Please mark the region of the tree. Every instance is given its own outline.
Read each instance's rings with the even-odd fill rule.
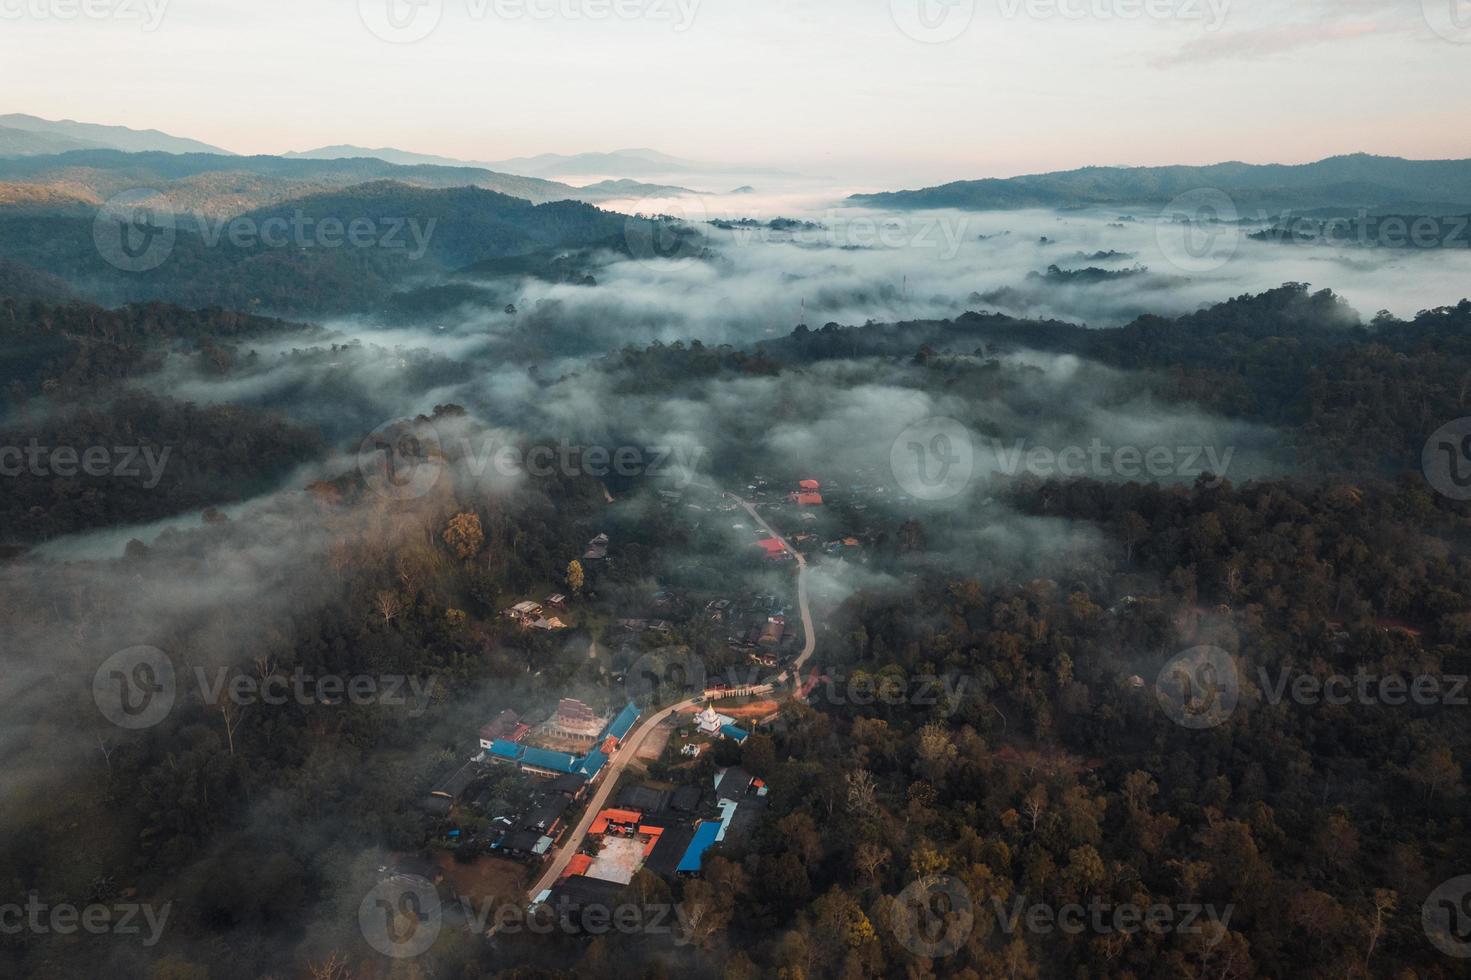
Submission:
[[[579,593],[584,586],[585,578],[584,570],[579,560],[575,559],[568,563],[566,574],[566,581],[569,588],[574,594]]]
[[[379,590],[375,596],[375,605],[379,613],[383,616],[385,625],[402,612],[403,603],[398,593],[391,590]]]
[[[472,512],[462,512],[452,517],[442,536],[445,542],[456,556],[467,561],[475,557],[480,551],[485,539],[479,516]]]

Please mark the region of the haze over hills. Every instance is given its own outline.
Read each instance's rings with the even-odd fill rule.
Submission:
[[[195,140],[170,135],[157,130],[135,130],[125,126],[105,125],[67,120],[48,120],[22,113],[0,115],[0,156],[56,153],[77,149],[113,149],[131,152],[204,153],[231,155],[230,151]]]
[[[1389,208],[1428,214],[1462,210],[1471,205],[1471,160],[1412,160],[1359,153],[1298,165],[1254,165],[1234,161],[1209,166],[1121,167],[1090,167],[1075,170],[1004,178],[959,181],[922,189],[853,195],[851,202],[888,208],[953,208],[983,210],[1035,207],[1134,206],[1159,208],[1182,193],[1208,188],[1228,193],[1238,208],[1299,209]]]
[[[478,187],[537,203],[572,199],[592,203],[615,199],[683,191],[660,186],[618,183],[582,189],[560,182],[500,173],[478,168],[431,165],[399,165],[371,157],[322,160],[268,156],[223,156],[215,154],[126,153],[108,149],[0,158],[0,203],[92,206],[116,193],[140,187],[167,191],[175,210],[217,215],[235,214],[310,193],[387,179],[419,188]]]

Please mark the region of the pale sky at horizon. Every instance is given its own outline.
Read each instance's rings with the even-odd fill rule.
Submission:
[[[345,143],[483,160],[644,146],[699,160],[757,165],[896,186],[1108,164],[1300,162],[1356,151],[1421,158],[1471,157],[1471,42],[1471,0],[855,0],[418,0],[424,7],[400,6],[406,31],[434,30],[412,43],[389,43],[366,26],[365,19],[388,31],[385,0],[0,0],[0,111],[164,130],[245,153],[272,153]],[[67,3],[115,14],[62,19]],[[1177,17],[1119,16],[1133,10],[1175,9]]]

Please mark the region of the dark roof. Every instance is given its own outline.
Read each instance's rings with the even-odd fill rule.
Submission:
[[[573,795],[580,792],[587,784],[588,778],[586,774],[574,772],[561,775],[552,780],[548,785],[548,791],[558,793]]]
[[[517,830],[509,833],[502,837],[498,844],[499,849],[529,854],[534,853],[544,835],[536,831],[530,830]]]
[[[729,799],[739,801],[745,799],[747,793],[754,778],[751,774],[739,766],[735,766],[724,771],[716,791],[718,799]]]
[[[592,908],[599,908],[601,917],[614,909],[625,886],[620,884],[580,875],[573,875],[563,879],[552,888],[546,903],[559,920],[569,923],[575,928],[580,928],[583,911]]]
[[[523,824],[527,828],[545,832],[554,826],[571,805],[572,801],[564,795],[558,794],[550,794],[543,799],[540,805],[527,816]]]
[[[482,772],[475,762],[468,762],[442,779],[433,791],[433,795],[442,797],[452,800],[457,800]]]
[[[680,787],[674,792],[670,803],[671,808],[683,812],[694,812],[699,806],[702,794],[701,790],[697,785],[689,784]]]
[[[449,815],[453,802],[448,798],[430,795],[423,798],[419,805],[422,810],[432,815],[441,816]]]
[[[667,878],[674,877],[679,863],[694,837],[695,831],[693,824],[683,823],[676,825],[666,826],[656,845],[645,862],[645,867],[656,874]]]
[[[618,805],[625,808],[637,810],[647,815],[660,812],[667,807],[670,795],[667,791],[658,790],[645,786],[630,786],[623,789],[618,798]]]

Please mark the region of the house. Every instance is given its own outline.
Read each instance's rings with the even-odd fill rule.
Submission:
[[[585,794],[588,786],[588,777],[582,772],[569,772],[556,777],[546,788],[548,793],[558,794],[572,801],[580,800]]]
[[[812,479],[805,479],[800,481],[798,485],[800,490],[804,492],[811,492],[815,493],[821,489],[821,485],[819,481]]]
[[[696,876],[701,872],[703,860],[706,851],[716,844],[722,825],[721,821],[707,820],[701,822],[697,827],[690,843],[676,866],[676,874],[683,876]]]
[[[737,744],[742,744],[749,737],[749,733],[739,728],[733,724],[722,725],[719,731],[721,737],[733,741]]]
[[[718,799],[723,799],[739,801],[745,797],[757,781],[751,774],[742,768],[737,766],[718,772],[714,777],[714,784]]]
[[[646,814],[662,812],[668,804],[671,793],[641,785],[627,787],[619,794],[618,803],[620,807]]]
[[[560,794],[551,793],[544,798],[541,804],[526,817],[522,829],[536,831],[545,836],[555,839],[561,830],[563,817],[572,804],[572,800]]]
[[[529,601],[523,601],[504,611],[503,615],[512,620],[524,626],[534,622],[543,616],[543,608],[540,604]]]
[[[549,596],[544,600],[544,604],[549,607],[560,609],[564,609],[566,604],[566,596],[560,593],[556,593]]]
[[[503,739],[515,741],[520,719],[518,714],[514,711],[508,709],[502,711],[492,722],[480,729],[480,742],[482,749],[488,750],[495,741]]]
[[[510,857],[522,860],[543,859],[549,852],[554,842],[551,838],[530,830],[517,830],[504,835],[492,848]]]
[[[770,560],[779,560],[785,558],[787,553],[784,544],[780,539],[774,537],[770,537],[758,541],[757,545],[764,550],[766,557]]]
[[[443,778],[430,795],[456,803],[469,787],[481,774],[481,770],[477,762],[472,760],[466,763]]]
[[[537,630],[548,632],[553,632],[563,630],[569,628],[560,619],[553,617],[551,618],[539,618],[535,621],[529,624],[530,628]]]
[[[769,618],[756,641],[758,646],[769,649],[778,646],[781,642],[785,627],[785,618],[778,616]]]
[[[793,493],[789,499],[802,507],[823,505],[823,499],[820,493],[816,492],[804,492]]]
[[[594,561],[606,559],[610,542],[609,536],[605,533],[600,533],[589,541],[586,549],[582,557],[582,561]]]

